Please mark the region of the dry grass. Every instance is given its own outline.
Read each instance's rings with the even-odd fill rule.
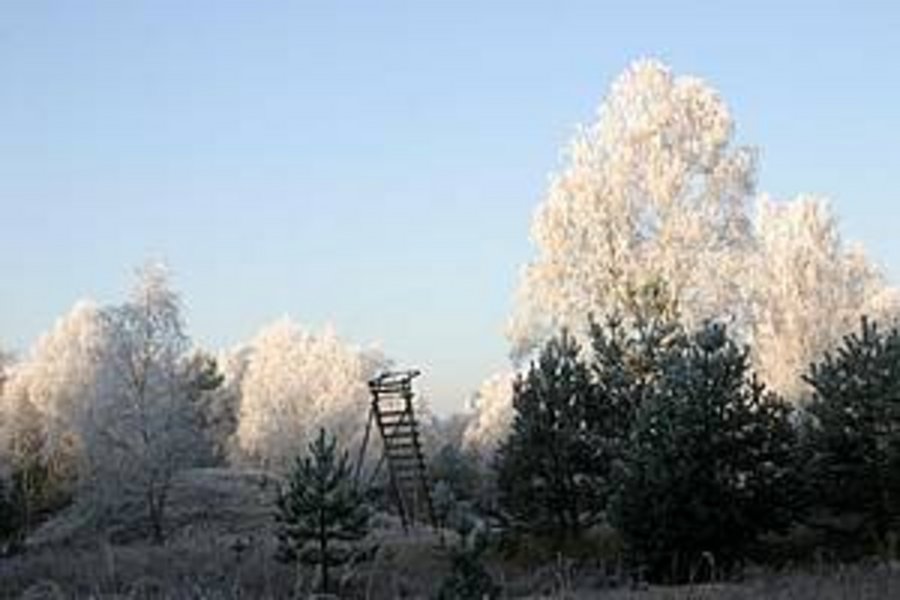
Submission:
[[[313,571],[299,571],[274,560],[275,549],[272,514],[275,487],[259,472],[210,470],[187,473],[175,488],[167,544],[153,547],[140,539],[143,526],[139,515],[126,509],[106,516],[105,528],[98,529],[76,507],[44,527],[32,539],[26,554],[0,560],[0,598],[79,598],[266,599],[308,597],[315,585]],[[884,565],[825,568],[807,572],[757,574],[742,583],[633,590],[618,584],[619,578],[559,561],[538,569],[529,569],[492,559],[487,567],[503,586],[505,598],[525,598],[639,600],[740,600],[763,597],[778,600],[827,600],[900,598],[900,571]],[[448,553],[440,547],[438,535],[427,531],[404,536],[395,520],[381,516],[371,541],[380,545],[373,561],[337,571],[342,598],[430,598],[449,569]]]
[[[260,547],[249,551],[239,560],[227,550],[205,547],[170,546],[160,548],[140,546],[98,548],[67,552],[61,549],[6,561],[0,568],[1,598],[125,598],[221,599],[309,597],[312,587],[312,573],[296,573],[290,568],[273,561],[267,547]],[[513,580],[498,574],[505,584],[505,598],[644,600],[745,600],[761,598],[776,600],[880,600],[900,597],[900,574],[884,567],[844,567],[830,572],[761,575],[741,584],[714,584],[668,588],[632,589],[611,589],[593,586],[585,576],[568,582],[551,578],[543,582],[544,589],[528,591],[522,589],[536,585],[534,579]],[[384,546],[374,562],[344,576],[341,598],[429,598],[447,569],[442,554],[429,542],[425,544],[410,543]]]

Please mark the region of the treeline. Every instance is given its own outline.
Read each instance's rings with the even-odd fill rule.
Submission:
[[[364,428],[368,395],[366,381],[388,362],[378,351],[359,349],[343,342],[330,330],[312,334],[284,318],[263,329],[254,339],[230,351],[212,352],[197,346],[190,338],[179,298],[163,265],[151,263],[140,268],[134,285],[125,301],[102,306],[81,301],[37,341],[25,357],[0,356],[0,551],[11,552],[22,546],[27,535],[51,515],[74,502],[84,508],[95,531],[104,531],[122,505],[139,506],[145,516],[147,536],[160,543],[166,538],[166,515],[175,476],[189,468],[247,466],[283,475],[322,426],[338,436],[343,444],[355,445]]]
[[[814,552],[840,561],[872,556],[895,559],[900,512],[900,331],[882,329],[863,317],[860,328],[809,368],[803,378],[813,390],[809,401],[797,407],[772,392],[750,371],[749,348],[737,342],[724,325],[709,322],[693,332],[685,329],[673,313],[659,310],[652,289],[638,313],[591,321],[588,347],[583,347],[565,330],[548,342],[514,384],[512,429],[496,455],[496,518],[506,540],[521,547],[537,544],[556,552],[590,554],[592,541],[614,538],[620,542],[621,556],[635,575],[660,582],[684,582],[732,575],[748,562],[776,564],[813,558]]]
[[[191,347],[181,316],[179,299],[169,286],[164,268],[150,264],[142,270],[127,302],[100,308],[83,302],[38,342],[31,357],[12,366],[0,385],[0,511],[3,515],[4,551],[15,551],[45,518],[76,500],[86,506],[99,527],[124,504],[135,503],[146,517],[147,536],[160,543],[165,537],[165,517],[173,478],[185,468],[223,464],[228,454],[227,441],[236,427],[236,397],[223,386],[224,378],[213,355]]]
[[[461,448],[463,421],[444,423],[445,443],[431,460],[435,507],[440,526],[460,533],[451,547],[451,571],[438,586],[440,598],[498,597],[500,587],[489,566],[498,560],[542,564],[564,557],[586,564],[613,566],[619,583],[627,579],[672,584],[734,578],[749,564],[778,568],[823,560],[846,562],[867,558],[896,559],[900,502],[900,330],[883,330],[867,319],[803,374],[812,393],[799,407],[771,391],[752,371],[748,349],[720,323],[710,322],[690,330],[682,324],[662,286],[648,286],[635,294],[632,312],[589,320],[589,338],[581,341],[564,329],[546,342],[512,385],[513,419],[509,433],[489,460]],[[390,511],[386,489],[377,497],[355,494],[345,458],[339,462],[333,442],[326,446],[323,435],[292,473],[289,493],[280,500],[282,536],[294,559],[319,566],[327,583],[327,567],[366,553],[365,531],[368,515],[359,508],[375,504]],[[340,554],[328,548],[352,539],[357,555],[343,546]],[[314,489],[334,489],[316,499]],[[334,534],[318,538],[316,532],[328,530]]]
[[[497,590],[484,566],[487,552],[540,560],[560,555],[589,560],[601,556],[618,562],[633,577],[662,582],[682,582],[734,575],[748,562],[777,565],[824,556],[843,561],[871,557],[896,558],[900,511],[900,333],[863,318],[858,329],[807,369],[808,400],[788,403],[752,373],[751,349],[725,326],[711,321],[698,328],[685,327],[664,285],[654,283],[632,293],[628,311],[587,318],[586,336],[563,330],[546,342],[511,384],[512,423],[494,453],[474,453],[463,443],[470,424],[464,415],[427,423],[434,507],[441,529],[460,531],[448,585]],[[333,337],[306,336],[287,323],[268,329],[252,344],[222,361],[189,345],[175,295],[161,271],[148,269],[125,303],[100,309],[82,305],[39,342],[32,356],[0,374],[0,550],[16,551],[40,522],[75,501],[91,508],[99,529],[116,507],[128,503],[142,507],[147,538],[161,543],[166,537],[166,514],[174,477],[187,468],[252,465],[283,476],[282,523],[296,519],[287,557],[316,564],[340,550],[326,549],[307,520],[333,513],[343,543],[365,536],[367,515],[393,510],[388,485],[356,490],[337,446],[351,450],[363,427],[366,379],[385,359],[347,349]],[[341,492],[311,494],[319,480]],[[335,434],[326,445],[323,428]],[[324,513],[318,502],[333,502]]]

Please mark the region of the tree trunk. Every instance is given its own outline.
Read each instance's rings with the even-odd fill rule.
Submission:
[[[320,527],[319,538],[322,582],[322,592],[326,594],[329,593],[329,570],[327,550],[327,538],[326,534],[324,514],[320,516]]]

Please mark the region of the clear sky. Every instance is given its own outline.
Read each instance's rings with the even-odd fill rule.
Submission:
[[[507,362],[503,332],[520,266],[530,257],[529,220],[576,124],[589,121],[611,80],[634,58],[656,55],[678,72],[702,76],[721,91],[736,115],[738,140],[761,148],[760,189],[785,197],[805,191],[830,195],[848,238],[861,240],[896,282],[900,273],[900,185],[900,2],[538,2],[514,1],[304,2],[186,1],[118,2],[7,0],[0,9],[0,345],[22,352],[80,297],[117,302],[126,292],[135,265],[162,256],[172,265],[194,339],[216,349],[246,340],[263,325],[286,314],[317,328],[329,321],[345,339],[377,343],[402,364],[423,367],[430,400],[442,412],[459,409],[482,378]]]

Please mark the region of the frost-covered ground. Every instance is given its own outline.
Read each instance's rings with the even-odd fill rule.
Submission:
[[[273,517],[276,488],[275,481],[261,471],[224,469],[198,469],[183,473],[174,484],[167,519],[167,543],[157,547],[146,542],[148,525],[141,511],[127,505],[96,515],[74,505],[32,534],[26,553],[0,561],[0,598],[16,598],[29,589],[40,597],[171,597],[198,598],[223,597],[282,598],[313,588],[313,573],[292,568],[275,561],[276,542]],[[368,543],[379,547],[372,562],[336,570],[346,596],[384,597],[424,596],[448,569],[449,560],[437,534],[427,530],[405,535],[397,520],[387,515],[377,515]]]
[[[311,571],[298,571],[274,560],[275,542],[273,530],[274,482],[261,471],[209,469],[185,472],[173,488],[167,543],[155,547],[144,541],[145,525],[141,514],[126,507],[105,514],[102,536],[93,519],[77,507],[72,507],[34,533],[26,553],[0,561],[0,598],[275,598],[306,597],[314,583]],[[649,589],[610,589],[609,580],[587,569],[562,568],[555,563],[532,569],[491,561],[490,570],[505,590],[504,598],[596,598],[658,600],[775,598],[779,599],[900,598],[900,571],[878,566],[822,570],[814,573],[758,574],[744,583]],[[342,598],[430,598],[449,569],[448,553],[432,530],[404,534],[395,519],[380,514],[370,541],[379,545],[373,561],[337,571],[342,583]]]

